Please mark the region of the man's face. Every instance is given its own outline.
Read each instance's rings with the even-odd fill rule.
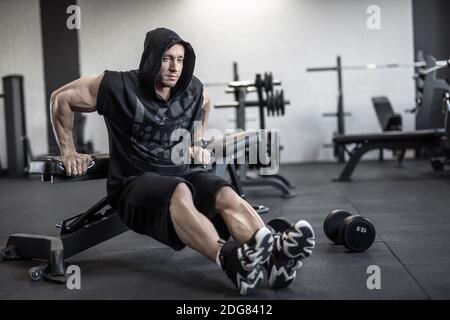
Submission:
[[[183,67],[183,63],[185,51],[183,46],[179,44],[176,44],[171,47],[163,54],[162,59],[161,68],[157,80],[162,86],[167,87],[174,87],[176,84],[182,72]]]

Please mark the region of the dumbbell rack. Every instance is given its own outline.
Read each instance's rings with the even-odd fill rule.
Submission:
[[[281,82],[277,80],[273,80],[271,75],[266,75],[264,82],[258,74],[256,80],[257,81],[239,81],[237,74],[237,67],[235,64],[234,71],[235,75],[234,76],[235,81],[228,83],[229,87],[226,92],[235,94],[235,103],[216,104],[215,108],[236,107],[236,121],[238,129],[246,130],[246,125],[245,108],[252,106],[259,106],[260,128],[265,130],[265,118],[264,111],[266,108],[267,99],[263,100],[263,94],[262,89],[265,88],[273,89],[273,85],[281,85]],[[270,186],[280,190],[285,198],[297,196],[292,190],[296,188],[283,176],[279,174],[269,175],[258,175],[250,177],[247,173],[248,168],[244,165],[240,165],[238,168],[240,184],[244,187],[253,187]],[[246,101],[247,92],[254,92],[256,91],[258,95],[258,101]],[[289,104],[289,101],[285,101],[283,96],[281,95],[282,100],[282,105]]]

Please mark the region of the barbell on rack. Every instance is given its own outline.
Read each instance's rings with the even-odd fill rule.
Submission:
[[[399,63],[377,64],[354,65],[344,66],[314,67],[310,67],[305,70],[308,72],[333,71],[339,70],[372,70],[392,68],[413,68],[411,67],[419,68],[423,68],[427,66],[427,63],[424,61],[418,61],[413,63]],[[449,60],[443,60],[439,61],[436,61],[436,67],[444,67],[448,64]]]

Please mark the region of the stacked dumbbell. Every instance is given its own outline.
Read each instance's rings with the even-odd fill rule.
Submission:
[[[359,215],[354,215],[344,210],[335,210],[329,214],[324,221],[323,228],[325,235],[336,244],[339,244],[344,246],[351,251],[358,252],[362,252],[368,249],[373,244],[376,235],[376,231],[374,226],[369,219],[366,218]]]

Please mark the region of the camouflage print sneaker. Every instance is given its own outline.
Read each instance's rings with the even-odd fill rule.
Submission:
[[[299,221],[293,225],[285,220],[281,220],[291,225],[283,231],[272,229],[274,239],[274,245],[272,253],[268,261],[264,265],[267,271],[269,280],[269,284],[273,289],[284,288],[292,284],[296,278],[296,272],[302,265],[302,260],[310,256],[315,245],[315,237],[313,229],[309,223],[304,220]]]
[[[254,234],[250,240],[242,244],[235,241],[229,241],[222,246],[219,256],[222,268],[230,279],[235,285],[241,295],[245,295],[255,288],[263,278],[262,265],[267,261],[271,254],[273,245],[273,238],[272,233],[268,228],[263,227]]]

